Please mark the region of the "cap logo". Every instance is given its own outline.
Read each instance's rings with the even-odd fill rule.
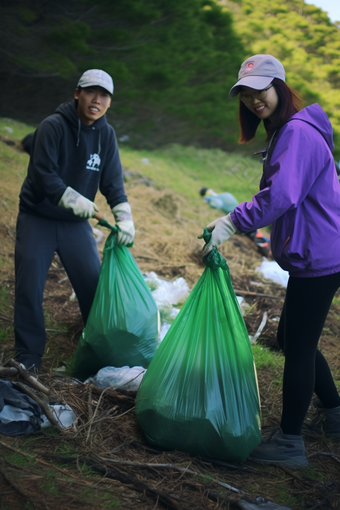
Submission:
[[[248,62],[246,65],[245,72],[247,73],[251,71],[252,71],[252,70],[254,66],[254,62]]]

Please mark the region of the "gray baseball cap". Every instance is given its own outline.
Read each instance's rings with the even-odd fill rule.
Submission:
[[[238,81],[231,89],[229,93],[229,97],[235,97],[240,91],[240,86],[246,86],[257,90],[261,90],[267,87],[275,77],[285,82],[285,71],[283,65],[274,56],[263,54],[259,54],[250,57],[242,63],[238,76]]]
[[[112,78],[109,74],[102,70],[96,69],[92,69],[85,71],[78,81],[77,87],[79,86],[84,88],[89,87],[99,86],[105,89],[111,94],[113,94],[114,87]]]

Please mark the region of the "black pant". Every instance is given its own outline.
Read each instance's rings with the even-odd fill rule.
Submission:
[[[333,380],[328,363],[317,347],[320,336],[335,293],[340,286],[340,272],[331,275],[312,278],[303,278],[289,277],[285,301],[278,329],[277,340],[285,355],[284,379],[283,384],[283,407],[281,427],[285,434],[301,434],[302,424],[306,416],[314,391],[326,409],[340,406],[340,398]]]
[[[15,304],[14,315],[15,347],[18,361],[24,363],[27,368],[33,364],[39,369],[44,351],[46,339],[43,305],[43,294],[48,270],[51,264],[54,252],[58,253],[78,299],[84,323],[88,317],[98,282],[100,270],[100,259],[92,229],[88,221],[62,221],[49,219],[20,212],[18,217],[15,252]]]

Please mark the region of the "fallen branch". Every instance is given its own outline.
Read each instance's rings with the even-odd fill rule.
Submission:
[[[34,505],[34,500],[29,498],[27,494],[23,492],[21,488],[8,477],[5,470],[0,466],[0,473],[2,476],[11,487],[23,498],[25,502],[29,502],[35,510],[35,508],[37,508],[35,504]]]
[[[243,291],[238,289],[234,289],[235,293],[237,294],[244,295],[248,295],[256,297],[266,298],[273,299],[284,299],[284,297],[271,295],[267,294],[258,293],[249,291]]]
[[[32,375],[16,361],[13,359],[8,362],[8,364],[17,369],[18,372],[20,376],[22,376],[25,381],[29,384],[36,390],[48,395],[51,393],[51,390],[47,388],[43,385]]]
[[[11,323],[12,324],[14,324],[13,318],[12,320],[11,318],[4,316],[0,315],[0,319]]]
[[[308,458],[319,455],[320,456],[326,456],[330,457],[338,463],[340,463],[340,457],[332,453],[324,452],[313,452],[307,456]]]
[[[7,377],[16,376],[18,373],[17,369],[13,367],[0,367],[0,378]]]
[[[178,501],[164,493],[158,491],[150,487],[145,483],[134,477],[129,476],[114,467],[109,471],[105,465],[100,465],[92,460],[87,458],[79,457],[81,458],[66,458],[58,457],[59,460],[66,463],[73,463],[82,462],[105,477],[108,478],[120,481],[124,484],[128,485],[135,490],[153,498],[153,499],[158,500],[158,503],[169,510],[186,510],[181,501]]]
[[[61,424],[55,417],[52,411],[48,405],[36,395],[36,393],[31,390],[25,386],[25,385],[19,382],[14,383],[25,393],[38,403],[41,408],[48,419],[52,425],[59,429],[60,431],[64,433],[66,432],[65,428]]]
[[[196,476],[207,478],[207,476],[203,474],[196,472],[180,466],[172,464],[147,463],[142,463],[129,461],[125,461],[118,459],[110,459],[97,456],[100,460],[105,462],[117,464],[134,466],[138,467],[166,469],[170,469],[184,473],[190,474]],[[224,482],[213,479],[209,477],[209,481],[216,483],[227,489],[240,494],[246,494],[242,490],[234,487]]]

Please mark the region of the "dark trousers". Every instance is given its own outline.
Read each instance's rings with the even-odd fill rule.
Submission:
[[[46,341],[45,324],[42,304],[48,269],[51,264],[54,252],[58,254],[69,278],[78,300],[83,320],[85,325],[90,310],[98,282],[100,270],[100,258],[91,227],[87,221],[79,222],[53,220],[20,212],[18,216],[15,251],[15,305],[14,314],[15,348],[18,361],[24,363],[28,369],[33,363],[36,368],[40,367]]]
[[[285,434],[301,434],[302,424],[306,416],[314,391],[325,408],[332,408],[340,406],[340,398],[333,380],[327,361],[317,347],[319,339],[335,293],[340,286],[340,272],[328,276],[309,278],[303,278],[289,277],[285,301],[278,329],[277,340],[285,356],[284,378],[283,385],[283,409],[281,427]]]

